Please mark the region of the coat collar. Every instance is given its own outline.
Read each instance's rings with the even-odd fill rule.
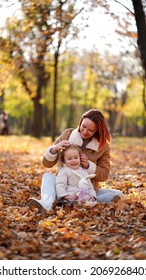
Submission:
[[[74,144],[80,147],[82,147],[83,143],[83,139],[81,137],[80,132],[79,134],[78,129],[74,129],[71,133],[69,138],[69,142],[72,144]],[[88,144],[87,144],[86,148],[96,151],[97,151],[99,147],[99,143],[97,139],[94,136]]]

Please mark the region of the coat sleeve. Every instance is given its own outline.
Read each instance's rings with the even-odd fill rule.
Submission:
[[[110,147],[108,147],[101,155],[97,161],[96,166],[96,172],[95,170],[96,175],[95,179],[92,179],[99,182],[103,182],[107,180],[110,172]]]
[[[51,153],[51,148],[53,148],[53,146],[49,146],[51,147],[48,147],[43,157],[42,162],[45,167],[50,168],[54,166],[57,162],[58,158],[58,153],[57,153],[53,155]],[[54,144],[57,144],[63,140],[68,140],[71,132],[74,129],[68,129],[64,130],[60,136],[55,140]]]
[[[63,169],[59,171],[56,177],[56,190],[57,198],[60,199],[60,198],[65,196],[68,195],[67,188],[67,181],[68,181],[66,172]]]

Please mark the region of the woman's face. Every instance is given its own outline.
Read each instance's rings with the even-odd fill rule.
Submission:
[[[88,118],[84,118],[81,124],[79,130],[80,130],[80,134],[82,138],[83,139],[89,139],[94,135],[97,130],[96,124]]]

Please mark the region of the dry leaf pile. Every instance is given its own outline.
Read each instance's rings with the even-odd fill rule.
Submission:
[[[104,188],[115,188],[123,191],[124,197],[118,201],[113,202],[109,204],[97,204],[93,209],[85,209],[78,205],[61,207],[54,206],[52,210],[44,214],[39,214],[36,208],[31,210],[27,207],[26,201],[30,197],[40,197],[40,187],[42,175],[46,170],[41,163],[41,159],[48,145],[50,145],[50,140],[46,138],[39,140],[29,137],[0,136],[0,141],[0,244],[0,259],[8,260],[39,259],[111,259],[146,259],[146,157],[146,143],[144,139],[124,139],[120,140],[115,138],[112,144],[111,155],[111,160],[112,168],[110,176],[106,183],[100,185]],[[56,166],[51,171],[56,173]]]

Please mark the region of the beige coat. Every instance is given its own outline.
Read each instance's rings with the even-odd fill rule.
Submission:
[[[93,184],[95,189],[99,188],[98,187],[98,182],[102,182],[106,181],[109,175],[110,169],[110,147],[109,143],[106,143],[103,148],[99,150],[99,143],[96,138],[93,137],[90,142],[89,142],[85,148],[82,148],[83,143],[83,139],[82,139],[80,134],[77,129],[70,128],[65,130],[64,130],[60,136],[56,139],[55,144],[59,143],[63,140],[68,140],[72,143],[70,144],[75,144],[81,147],[81,151],[87,155],[89,162],[89,174],[94,173],[97,175],[96,176],[92,181]],[[54,146],[50,146],[46,151],[42,161],[44,166],[50,168],[56,164],[58,159],[58,154],[51,154],[50,150]]]
[[[78,185],[80,180],[72,171],[72,169],[66,166],[64,166],[64,167],[60,169],[56,177],[56,189],[57,197],[58,199],[67,195],[69,195],[76,194],[78,191]],[[96,197],[96,193],[90,180],[88,179],[89,186],[88,187],[88,192],[90,196],[95,197]],[[84,178],[85,177],[89,174],[85,168],[84,170],[81,166],[77,169],[74,170]]]

